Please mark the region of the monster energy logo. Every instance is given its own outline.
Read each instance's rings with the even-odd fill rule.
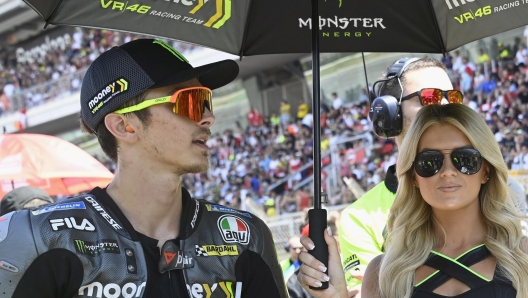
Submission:
[[[339,9],[342,5],[342,0],[339,0]],[[327,0],[324,1],[326,2]]]
[[[106,239],[102,239],[101,241],[95,242],[90,242],[82,240],[74,240],[75,244],[75,248],[77,252],[84,255],[93,256],[98,255],[102,253],[109,253],[118,254],[120,253],[119,246],[116,240]]]

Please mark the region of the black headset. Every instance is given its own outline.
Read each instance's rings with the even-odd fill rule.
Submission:
[[[374,132],[380,137],[385,138],[389,138],[397,136],[401,133],[403,124],[403,117],[401,107],[401,99],[403,92],[403,88],[399,99],[398,99],[390,95],[379,96],[387,81],[397,79],[402,88],[400,78],[408,66],[408,65],[420,59],[418,58],[406,58],[402,58],[395,62],[389,69],[385,79],[376,81],[372,87],[376,97],[371,103],[369,113],[369,117],[373,124]],[[381,84],[378,90],[376,91],[376,84]]]
[[[290,244],[288,243],[284,245],[284,248],[286,252],[289,252],[290,250]]]

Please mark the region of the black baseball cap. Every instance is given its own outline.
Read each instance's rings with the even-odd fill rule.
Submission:
[[[40,205],[53,203],[52,198],[42,189],[30,186],[22,186],[15,189],[9,192],[4,196],[0,202],[0,216],[6,214],[10,212],[24,209],[32,207],[36,207]]]
[[[214,90],[231,82],[237,77],[239,70],[237,63],[232,60],[224,60],[194,68],[182,54],[163,41],[154,39],[138,39],[109,50],[100,55],[89,67],[84,77],[81,89],[81,117],[88,126],[94,131],[106,115],[116,110],[122,105],[133,97],[147,90],[163,87],[183,82],[195,78],[204,86]]]

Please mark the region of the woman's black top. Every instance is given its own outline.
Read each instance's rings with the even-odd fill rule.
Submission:
[[[416,284],[413,290],[412,298],[440,298],[449,297],[433,293],[434,290],[452,278],[454,278],[468,286],[470,290],[456,296],[450,297],[463,298],[516,298],[517,292],[510,281],[500,276],[499,270],[495,270],[494,276],[492,280],[487,279],[471,269],[469,267],[482,261],[491,255],[490,251],[482,244],[466,252],[455,259],[450,258],[435,251],[432,251],[428,259],[424,264],[437,270],[422,281]]]

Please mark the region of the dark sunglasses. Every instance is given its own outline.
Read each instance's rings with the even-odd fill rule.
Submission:
[[[450,104],[462,104],[463,100],[463,96],[461,92],[457,90],[449,90],[445,91],[440,89],[432,88],[424,88],[419,91],[409,94],[401,98],[401,101],[407,100],[412,98],[415,96],[419,96],[420,102],[423,106],[435,104],[441,104],[442,99],[445,97]]]
[[[454,167],[460,172],[467,175],[471,175],[476,174],[480,170],[482,163],[482,158],[480,153],[478,150],[471,148],[456,148],[449,154]],[[413,163],[416,173],[420,176],[425,178],[433,176],[439,172],[443,165],[445,154],[437,150],[428,150],[418,153]]]

